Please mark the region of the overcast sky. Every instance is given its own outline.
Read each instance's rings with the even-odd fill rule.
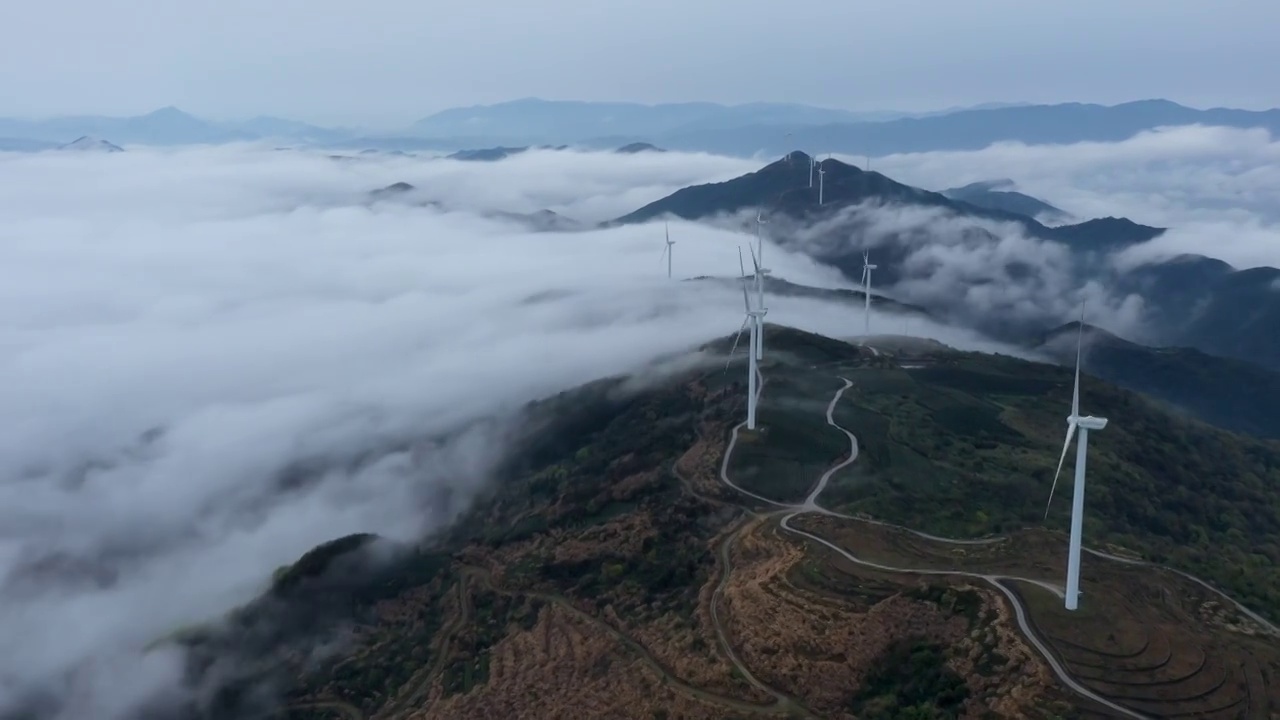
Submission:
[[[959,3],[931,0],[859,1],[804,0],[488,0],[474,3],[410,0],[59,0],[25,2],[7,2],[0,26],[0,116],[37,116],[72,113],[139,114],[168,104],[208,117],[231,119],[266,113],[319,122],[395,126],[444,108],[534,96],[561,99],[660,101],[790,101],[854,109],[928,110],[989,101],[1089,101],[1109,103],[1163,96],[1195,106],[1270,107],[1280,105],[1280,85],[1262,81],[1264,68],[1280,66],[1280,45],[1273,36],[1280,23],[1280,2],[1269,0],[975,0]]]

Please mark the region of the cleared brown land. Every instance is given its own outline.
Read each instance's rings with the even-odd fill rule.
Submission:
[[[1025,582],[1005,581],[1024,600],[1034,627],[1077,681],[1111,701],[1152,717],[1269,718],[1280,716],[1280,642],[1202,586],[1173,573],[1086,555],[1083,561],[1081,608],[1074,613],[1064,610],[1061,599],[1041,587]],[[1065,570],[1066,542],[1060,535],[1037,530],[1018,533],[1001,543],[981,546],[955,546],[928,540],[897,530],[829,517],[797,519],[796,526],[826,537],[860,558],[895,566],[928,569],[954,569],[986,574],[1007,574],[1060,583]],[[867,574],[867,570],[847,562],[853,574]]]

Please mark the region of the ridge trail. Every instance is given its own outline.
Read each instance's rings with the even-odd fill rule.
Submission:
[[[938,570],[895,567],[861,559],[825,539],[811,533],[791,527],[790,520],[799,515],[812,512],[898,529],[938,542],[969,545],[1002,542],[1005,538],[958,540],[938,537],[893,524],[829,511],[817,505],[817,499],[835,473],[856,461],[859,449],[856,436],[834,421],[834,408],[843,395],[853,384],[848,378],[838,376],[845,384],[836,391],[825,412],[827,424],[846,434],[851,443],[848,457],[827,470],[804,501],[799,504],[781,503],[745,490],[731,481],[728,476],[728,465],[744,422],[734,427],[721,464],[720,478],[729,488],[780,508],[766,514],[771,517],[782,515],[778,525],[785,531],[821,544],[854,564],[889,572],[917,575],[968,577],[981,580],[995,587],[1010,601],[1020,630],[1061,682],[1077,694],[1125,716],[1139,720],[1149,720],[1147,716],[1111,701],[1090,690],[1073,677],[1038,636],[1028,622],[1027,611],[1019,597],[1001,582],[1009,580],[1033,584],[1048,590],[1060,598],[1065,595],[1062,589],[1047,582],[1016,576],[985,574],[961,570]],[[762,376],[757,388],[757,402],[764,388]]]

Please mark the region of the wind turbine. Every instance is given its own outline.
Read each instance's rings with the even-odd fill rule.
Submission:
[[[763,252],[762,225],[769,222],[763,219],[762,214],[758,211],[756,221],[757,243],[757,249],[753,254],[753,262],[755,266],[755,276],[757,288],[757,305],[762,313],[768,313],[764,305],[764,297],[763,292],[764,276],[772,272],[767,268],[763,267]],[[763,360],[763,325],[760,321],[756,338],[755,351],[757,360]]]
[[[755,320],[756,330],[753,345],[753,352],[757,361],[763,360],[763,320],[768,311],[764,304],[763,285],[763,277],[769,271],[760,266],[754,251],[751,251],[757,288],[757,315]]]
[[[810,155],[809,158],[809,188],[813,187],[814,170],[815,166],[815,160],[814,156]]]
[[[1099,417],[1079,415],[1080,375],[1080,366],[1084,318],[1084,308],[1082,307],[1079,331],[1071,414],[1067,417],[1067,431],[1063,449],[1051,489],[1049,500],[1050,505],[1058,478],[1075,430],[1079,428],[1075,469],[1065,602],[1066,610],[1076,610],[1078,605],[1080,561],[1088,437],[1089,430],[1101,430],[1107,425],[1108,419]],[[1047,504],[1045,514],[1046,520],[1050,508]]]
[[[670,239],[668,223],[664,223],[664,228],[666,236],[663,256],[667,261],[668,278],[672,278],[672,247],[676,242]]]
[[[739,254],[743,295],[744,299],[745,315],[730,352],[730,357],[725,364],[727,370],[741,338],[743,330],[749,330],[749,347],[755,348],[756,342],[757,323],[764,313],[751,308],[746,274],[740,247]],[[758,370],[756,353],[748,351],[748,395],[747,428],[754,431],[756,425],[757,380]]]
[[[823,194],[824,184],[823,180],[825,171],[819,163],[818,167],[819,181],[819,200],[818,200],[820,207],[823,203]]]
[[[870,305],[871,303],[871,271],[879,266],[869,263],[869,251],[864,250],[863,282],[864,296],[864,321],[865,325],[863,334],[869,336]]]

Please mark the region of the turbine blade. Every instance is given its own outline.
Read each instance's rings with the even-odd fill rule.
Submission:
[[[670,249],[670,245],[665,245],[662,254],[660,258],[660,264],[665,260],[668,253]]]
[[[669,245],[670,244],[669,227],[669,222],[664,222],[665,238]]]
[[[1045,512],[1045,520],[1047,518],[1058,479],[1060,475],[1068,450],[1076,429],[1076,424],[1073,422],[1069,422],[1066,438],[1054,478]]]
[[[753,265],[757,278],[760,274],[760,268],[754,249],[749,246],[749,251],[751,255],[753,261]]]
[[[741,251],[741,245],[739,245],[738,250],[740,265],[740,274],[742,277],[746,277],[745,268],[743,261],[743,257]]]
[[[750,316],[746,316],[736,336],[725,366],[725,371],[726,373],[732,360],[732,357],[735,352],[740,340],[742,333],[746,328],[751,319]]]
[[[747,313],[751,311],[749,300],[747,276],[744,275],[741,280],[742,284],[742,290],[744,298],[744,306]]]

